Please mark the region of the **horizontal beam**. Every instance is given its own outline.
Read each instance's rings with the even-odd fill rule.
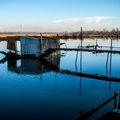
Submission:
[[[120,54],[120,51],[116,50],[102,50],[96,49],[92,49],[78,48],[52,48],[48,50],[50,50],[56,51],[57,50],[70,51],[77,51],[90,52],[103,53],[107,53],[105,52],[109,53]]]

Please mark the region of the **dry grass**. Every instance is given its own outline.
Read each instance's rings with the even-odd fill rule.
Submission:
[[[40,34],[0,34],[0,38],[7,37],[11,37],[24,36],[40,36]],[[44,38],[45,37],[55,37],[57,35],[55,34],[42,34]]]

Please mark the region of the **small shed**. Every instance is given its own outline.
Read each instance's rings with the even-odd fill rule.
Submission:
[[[28,37],[20,37],[21,47],[21,56],[33,56],[38,57],[48,49],[51,48],[60,48],[60,43],[59,39],[46,38],[42,38]]]

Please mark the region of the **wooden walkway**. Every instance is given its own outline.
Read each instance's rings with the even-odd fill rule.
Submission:
[[[90,52],[103,53],[107,53],[120,54],[120,50],[104,50],[98,49],[94,49],[80,48],[62,48],[58,49],[54,48],[50,48],[52,49],[48,49],[51,50],[56,51],[57,50],[70,51],[77,51]]]
[[[53,53],[54,53],[54,52],[59,50],[60,51],[79,51],[88,52],[101,53],[109,53],[116,54],[120,54],[120,51],[118,50],[105,50],[95,49],[81,48],[57,48],[59,49],[55,48],[49,48],[51,49],[47,49],[39,58],[47,57],[49,55]],[[19,56],[20,57],[20,55],[18,55],[18,54],[9,52],[7,53],[3,51],[0,51],[0,53],[5,55],[6,56],[14,55],[14,58],[16,54],[17,58]]]
[[[0,51],[0,54],[2,54],[6,56],[7,56],[7,53],[3,51]]]
[[[8,52],[0,51],[0,54],[2,54],[6,56],[6,58],[16,59],[17,57],[17,59],[21,57],[19,54],[11,52]]]
[[[81,48],[57,48],[59,49],[55,48],[49,48],[51,49],[47,49],[39,58],[47,57],[49,55],[55,52],[56,51],[80,51],[87,52],[100,53],[109,53],[116,54],[120,54],[120,51],[118,50],[105,50],[95,49]]]

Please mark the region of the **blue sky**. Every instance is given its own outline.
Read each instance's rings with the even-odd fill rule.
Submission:
[[[110,29],[118,27],[119,29],[120,25],[120,13],[119,15],[120,7],[120,0],[0,0],[0,31],[18,31],[20,30],[20,26],[22,23],[23,31],[51,32],[50,31],[54,32],[69,31],[75,31],[79,30],[80,26],[83,26],[84,29],[104,29],[102,28]]]

